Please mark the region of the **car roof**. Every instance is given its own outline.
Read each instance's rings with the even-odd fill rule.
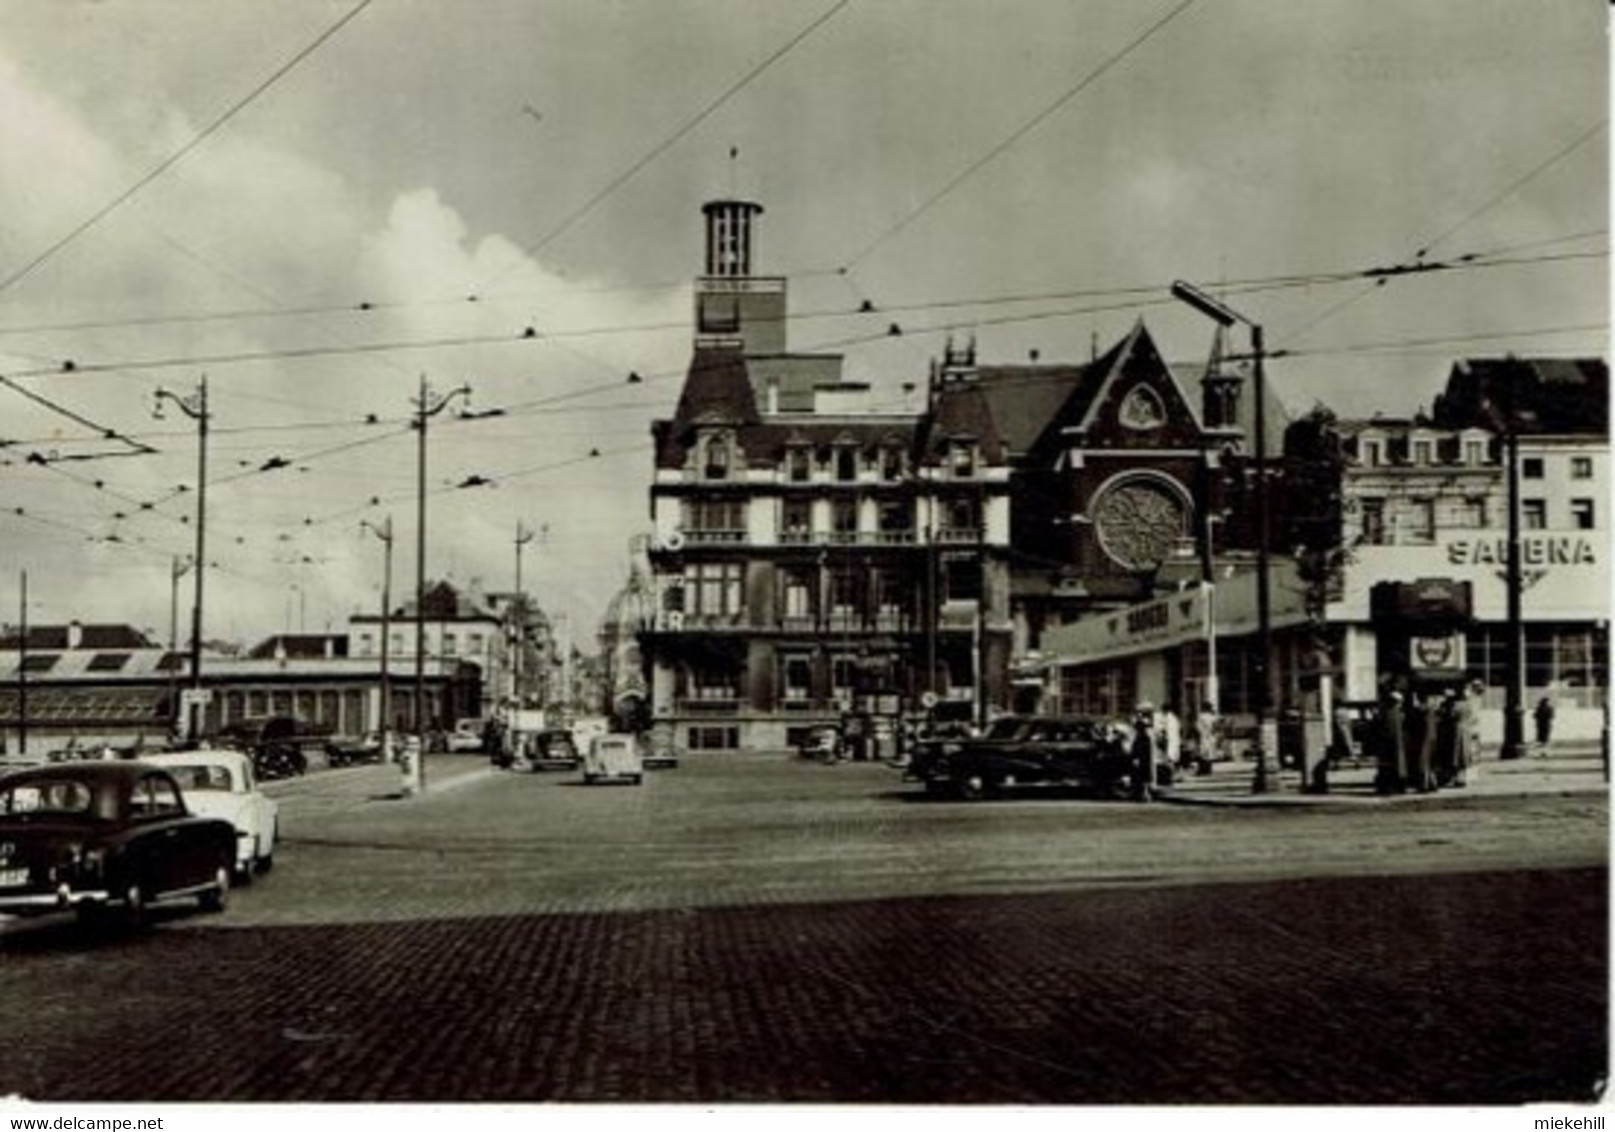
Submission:
[[[155,753],[141,756],[139,761],[159,767],[213,765],[234,768],[250,761],[245,753],[230,748],[200,748],[192,750]]]
[[[51,764],[8,773],[0,777],[0,782],[10,785],[32,781],[44,781],[68,778],[101,784],[125,785],[156,769],[140,762],[120,761],[76,761]]]

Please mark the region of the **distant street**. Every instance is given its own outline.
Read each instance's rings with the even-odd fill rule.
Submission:
[[[1478,1103],[1588,1097],[1607,1064],[1607,800],[1600,796],[1445,801],[1425,807],[1253,811],[1044,798],[977,804],[927,801],[885,765],[818,766],[779,756],[707,756],[650,775],[644,787],[581,787],[575,774],[498,775],[471,758],[436,760],[426,800],[396,800],[396,775],[382,767],[330,772],[280,786],[285,842],[272,875],[241,891],[222,917],[175,911],[141,937],[96,943],[64,923],[0,934],[0,1092],[50,1099],[1079,1103]]]

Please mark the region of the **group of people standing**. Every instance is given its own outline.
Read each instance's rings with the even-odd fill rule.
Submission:
[[[1466,786],[1475,779],[1479,752],[1479,702],[1483,687],[1477,680],[1461,687],[1406,689],[1396,684],[1383,691],[1375,734],[1377,762],[1376,791],[1382,794],[1431,793],[1441,788]]]
[[[1128,740],[1135,797],[1147,801],[1157,785],[1174,774],[1209,773],[1211,764],[1221,757],[1221,722],[1214,705],[1207,701],[1186,728],[1171,703],[1158,707],[1146,701],[1135,708]]]

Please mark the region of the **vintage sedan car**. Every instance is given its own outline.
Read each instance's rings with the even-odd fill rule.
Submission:
[[[1105,794],[1123,789],[1132,770],[1126,741],[1103,721],[1070,717],[1008,716],[994,721],[981,736],[932,740],[918,744],[904,777],[922,782],[928,792],[973,800],[1004,793],[1020,787],[1059,786]]]
[[[74,910],[91,923],[114,917],[128,927],[139,926],[151,905],[181,899],[196,899],[204,910],[222,911],[228,897],[237,852],[235,830],[227,820],[198,816],[187,809],[179,784],[167,770],[137,762],[120,761],[50,765],[0,776],[0,914],[25,915]]]
[[[583,758],[583,779],[586,784],[625,783],[636,785],[642,783],[644,764],[638,736],[625,733],[608,733],[594,738]]]
[[[189,809],[199,815],[224,819],[234,826],[236,841],[236,874],[239,880],[250,882],[252,876],[270,871],[278,838],[278,804],[259,790],[251,757],[234,749],[198,749],[146,756],[142,761],[168,771],[179,783]]]

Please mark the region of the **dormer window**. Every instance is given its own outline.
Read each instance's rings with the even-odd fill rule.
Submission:
[[[1380,467],[1384,462],[1384,452],[1381,439],[1364,437],[1361,441],[1360,448],[1360,457],[1362,465],[1369,467]]]
[[[1480,466],[1486,463],[1486,441],[1479,439],[1471,439],[1464,442],[1464,463],[1471,466]]]
[[[857,458],[858,454],[856,448],[849,445],[844,445],[836,447],[834,455],[835,477],[838,481],[849,482],[856,480],[857,476]]]
[[[1417,439],[1412,441],[1412,463],[1418,466],[1431,466],[1434,462],[1434,446],[1432,441],[1428,439]]]
[[[952,444],[949,455],[950,469],[953,476],[960,478],[968,478],[974,476],[975,472],[976,455],[974,445],[968,442],[960,441]]]
[[[811,452],[806,446],[793,446],[787,452],[787,478],[794,483],[804,483],[809,481],[811,476]]]
[[[713,438],[707,442],[703,477],[710,480],[719,480],[728,478],[730,467],[730,454],[727,442],[721,438]]]
[[[889,446],[882,449],[880,453],[880,469],[882,480],[891,481],[901,478],[903,471],[903,452],[901,448],[894,446]]]

